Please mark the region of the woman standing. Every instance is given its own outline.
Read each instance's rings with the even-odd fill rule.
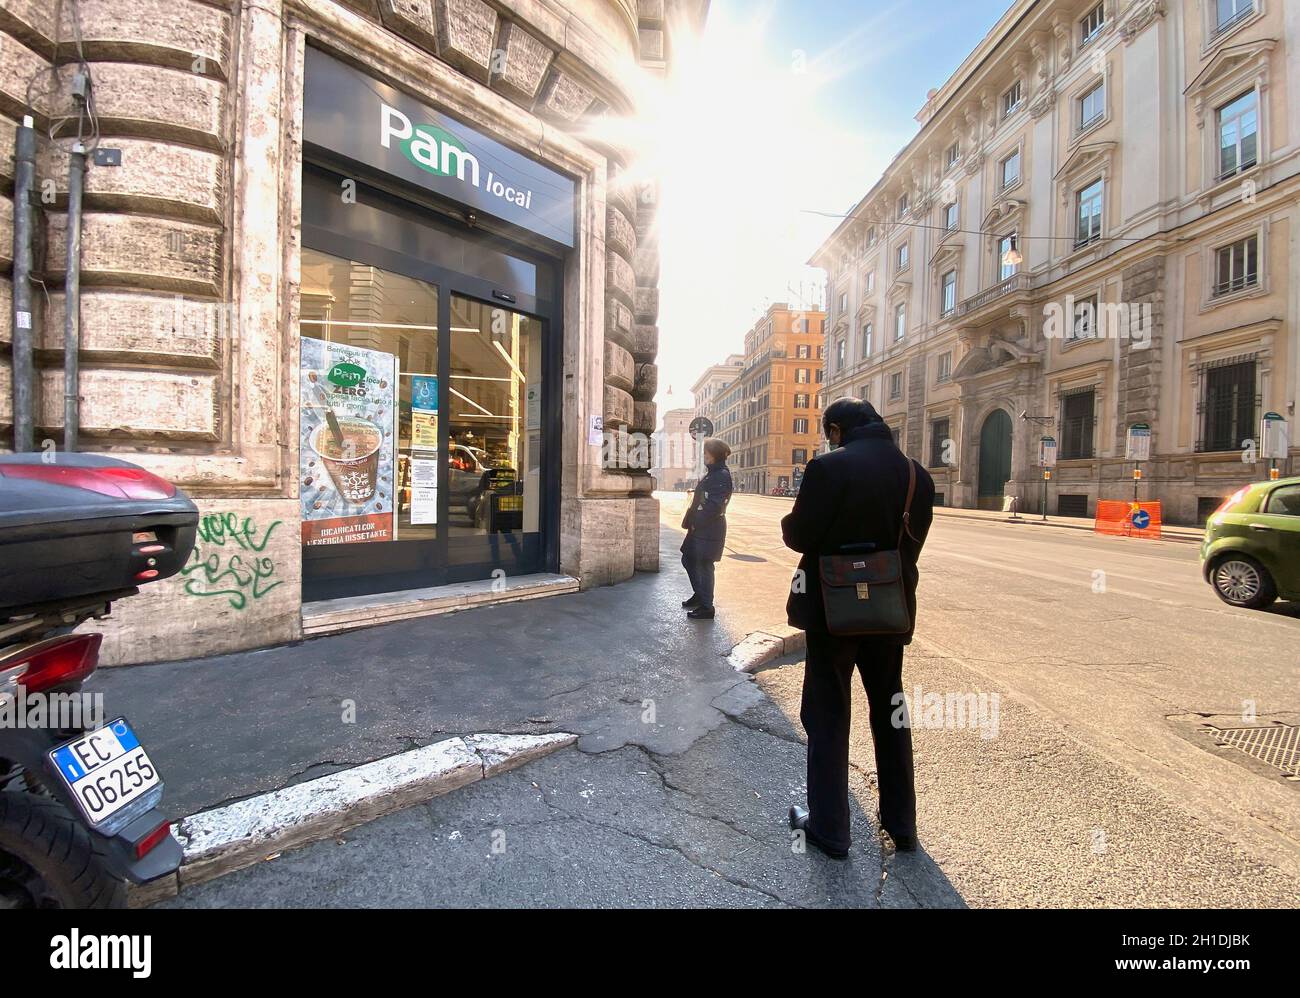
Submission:
[[[721,560],[726,536],[725,511],[733,490],[731,474],[725,462],[730,453],[730,447],[719,438],[707,438],[702,445],[706,474],[697,486],[681,525],[688,531],[681,548],[683,563],[693,587],[693,595],[681,605],[689,610],[687,616],[692,619],[712,619],[715,615],[714,601],[715,563]]]

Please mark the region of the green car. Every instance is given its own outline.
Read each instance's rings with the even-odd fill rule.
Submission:
[[[1234,606],[1257,609],[1270,605],[1275,599],[1300,600],[1300,476],[1248,485],[1231,495],[1208,520],[1200,552],[1202,575],[1224,602]]]

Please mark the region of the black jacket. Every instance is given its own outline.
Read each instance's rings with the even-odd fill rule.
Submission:
[[[819,556],[838,553],[846,546],[861,551],[894,549],[897,544],[908,480],[908,458],[897,448],[887,425],[881,422],[851,430],[844,446],[812,459],[806,468],[793,510],[781,521],[785,546],[803,554],[787,603],[788,623],[806,631],[827,632],[819,576]],[[934,482],[918,462],[910,521],[911,540],[905,533],[901,550],[906,594],[913,621],[916,611],[917,560],[932,521]],[[910,643],[912,633],[881,639],[893,643]]]
[[[725,463],[714,463],[698,484],[682,521],[682,527],[688,531],[681,548],[682,552],[698,559],[719,562],[722,558],[726,535],[726,508],[733,491],[731,474]]]

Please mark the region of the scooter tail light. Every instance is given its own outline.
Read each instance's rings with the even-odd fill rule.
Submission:
[[[30,647],[13,659],[0,662],[0,666],[8,673],[21,666],[21,671],[15,673],[15,681],[31,693],[38,693],[55,687],[81,682],[94,672],[97,666],[102,634],[88,633],[53,638]]]
[[[135,856],[137,860],[141,859],[166,839],[170,831],[170,825],[169,821],[163,821],[159,826],[135,843]]]

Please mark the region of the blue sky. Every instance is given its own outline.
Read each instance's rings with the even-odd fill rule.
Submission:
[[[694,51],[682,55],[664,129],[681,155],[663,158],[657,167],[662,177],[661,225],[660,410],[691,405],[689,386],[707,365],[743,348],[743,335],[770,302],[796,299],[801,281],[810,290],[820,275],[802,265],[837,222],[803,210],[845,212],[864,194],[919,126],[914,118],[931,88],[939,88],[1005,11],[1011,0],[897,0],[879,3],[845,0],[713,0],[703,37]]]

